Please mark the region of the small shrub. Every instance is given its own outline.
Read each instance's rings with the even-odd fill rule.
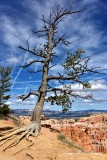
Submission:
[[[59,134],[58,133],[57,139],[64,143],[68,145],[68,147],[72,148],[70,147],[72,147],[82,151],[83,152],[84,152],[83,148],[82,148],[74,143],[72,140],[70,140],[67,138],[66,137],[63,133]]]
[[[63,142],[66,142],[66,138],[64,134],[60,133],[62,134],[58,134],[57,139]]]
[[[11,113],[11,110],[8,105],[4,104],[0,109],[0,115],[6,116],[7,115]]]

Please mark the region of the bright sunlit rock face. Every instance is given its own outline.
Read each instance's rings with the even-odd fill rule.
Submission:
[[[77,122],[74,120],[65,120],[61,121],[55,120],[50,121],[49,125],[50,123],[51,128],[58,130],[60,132],[66,133],[64,134],[71,139],[84,149],[87,152],[107,153],[107,146],[106,132],[107,128],[106,124],[107,120],[107,114],[100,114],[98,115],[93,115],[89,117],[78,119]]]

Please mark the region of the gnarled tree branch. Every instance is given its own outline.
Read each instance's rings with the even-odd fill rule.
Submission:
[[[39,70],[35,70],[37,71],[29,70],[27,70],[31,73],[34,73],[43,72],[43,69]]]
[[[17,98],[24,100],[28,98],[32,95],[39,96],[39,92],[30,92],[26,95],[17,96],[19,97]]]
[[[31,65],[32,64],[36,63],[36,62],[40,63],[44,63],[44,61],[42,60],[33,60],[31,61],[27,64],[20,66],[23,68],[25,68]]]
[[[37,50],[36,52],[35,48],[34,50],[30,50],[29,48],[25,48],[20,45],[18,47],[23,50],[33,54],[34,55],[39,57],[46,58],[46,55],[42,53],[42,52],[41,50],[39,54]]]
[[[53,75],[47,77],[48,82],[50,80],[73,80],[77,77],[75,76],[51,76]]]

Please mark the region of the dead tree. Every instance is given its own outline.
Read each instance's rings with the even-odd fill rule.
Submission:
[[[78,94],[72,90],[72,86],[65,84],[72,83],[77,83],[82,84],[84,88],[89,88],[91,87],[89,83],[88,82],[84,82],[81,80],[81,76],[88,72],[98,73],[94,69],[96,68],[88,68],[88,63],[90,59],[88,56],[88,58],[84,57],[84,52],[82,49],[78,49],[75,53],[67,53],[67,57],[65,61],[62,65],[64,68],[65,72],[64,74],[58,73],[55,75],[49,75],[49,72],[51,68],[55,66],[55,64],[51,66],[50,65],[53,59],[53,57],[56,58],[56,53],[53,52],[53,49],[57,47],[62,43],[67,46],[70,44],[69,41],[65,40],[65,34],[64,34],[58,38],[58,32],[60,28],[58,28],[58,24],[67,16],[72,16],[70,15],[82,12],[82,10],[74,11],[69,10],[65,10],[61,7],[58,6],[56,10],[51,10],[50,13],[48,21],[43,14],[42,19],[38,19],[43,22],[43,26],[42,30],[37,31],[33,31],[33,33],[42,36],[46,37],[47,40],[42,49],[37,49],[35,46],[32,50],[29,44],[29,41],[27,41],[27,47],[24,47],[20,45],[19,48],[25,51],[30,53],[35,56],[35,59],[26,64],[22,66],[21,67],[25,68],[33,64],[38,62],[42,64],[42,69],[35,72],[35,74],[39,72],[41,72],[42,76],[42,78],[40,86],[39,86],[37,91],[33,91],[26,95],[19,96],[24,100],[30,96],[33,95],[37,96],[37,100],[36,105],[33,112],[32,119],[32,123],[22,128],[18,129],[11,133],[5,136],[1,137],[0,136],[0,141],[9,139],[13,136],[19,134],[20,134],[20,137],[15,141],[10,144],[6,149],[10,147],[12,147],[16,145],[25,137],[29,140],[29,136],[37,136],[40,131],[41,126],[40,119],[40,118],[44,104],[45,101],[51,101],[52,104],[60,105],[64,108],[63,109],[64,112],[68,110],[71,106],[72,102],[70,100],[70,96],[73,97],[88,98],[92,98],[92,95],[88,95],[84,97]],[[60,88],[51,86],[51,82],[54,80],[55,81],[59,81],[59,83],[64,87]],[[48,98],[46,98],[46,94],[53,92],[54,92],[54,96],[48,96]],[[30,146],[34,143],[32,142],[31,142]]]

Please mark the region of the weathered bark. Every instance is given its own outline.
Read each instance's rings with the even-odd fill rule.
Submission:
[[[40,119],[42,112],[42,110],[44,105],[46,93],[48,81],[47,76],[48,78],[49,63],[51,58],[52,52],[52,46],[53,48],[52,43],[52,41],[54,30],[52,26],[48,32],[48,39],[47,52],[47,56],[44,63],[43,70],[42,82],[38,91],[40,94],[39,94],[35,109],[34,108],[32,119],[32,121],[35,121],[40,124]]]
[[[40,101],[38,97],[38,101],[35,108],[33,112],[32,119],[32,121],[36,121],[36,122],[40,123],[40,119],[43,107],[44,103],[44,101],[45,93],[44,95],[42,94],[40,98]]]

